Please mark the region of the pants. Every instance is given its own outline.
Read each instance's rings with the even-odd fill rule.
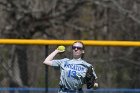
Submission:
[[[83,93],[82,87],[81,89],[74,90],[71,90],[66,88],[60,87],[59,91],[57,92],[60,93]]]

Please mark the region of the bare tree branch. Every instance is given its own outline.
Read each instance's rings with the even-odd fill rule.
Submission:
[[[117,7],[120,12],[121,13],[127,16],[133,20],[134,21],[138,23],[139,25],[140,23],[140,19],[138,19],[138,18],[133,15],[135,15],[133,11],[128,10],[122,7],[117,1],[113,0],[111,0],[116,7]]]
[[[139,18],[135,16],[135,12],[133,11],[131,11],[126,9],[117,2],[119,1],[113,0],[101,0],[103,1],[99,0],[93,0],[93,3],[100,6],[107,8],[111,8],[111,9],[119,11],[119,12],[125,16],[129,17],[130,18],[135,22],[139,24],[140,24],[140,19]],[[113,5],[117,6],[116,7],[115,9]],[[111,4],[111,2],[112,2],[112,3]]]

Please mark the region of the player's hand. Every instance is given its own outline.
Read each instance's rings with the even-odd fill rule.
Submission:
[[[98,83],[94,83],[94,84],[93,88],[96,89],[99,87]]]
[[[57,51],[61,53],[65,51],[65,46],[61,46],[63,45],[59,46],[58,47],[56,50],[59,50]]]

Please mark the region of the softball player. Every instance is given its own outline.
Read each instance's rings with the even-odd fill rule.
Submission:
[[[78,42],[74,42],[72,46],[73,55],[73,59],[63,58],[65,59],[54,60],[55,55],[61,52],[65,52],[64,51],[57,49],[50,54],[45,60],[43,63],[47,65],[49,65],[55,67],[60,68],[61,75],[60,76],[60,80],[59,84],[60,88],[58,93],[72,93],[70,92],[78,93],[80,92],[81,93],[83,92],[82,87],[84,84],[84,77],[86,76],[86,72],[89,66],[90,67],[92,65],[88,63],[82,59],[82,55],[83,55],[85,51],[84,50],[84,44],[82,42],[76,41]],[[95,73],[95,71],[93,71],[93,73],[95,77],[96,80],[97,78],[97,77]]]

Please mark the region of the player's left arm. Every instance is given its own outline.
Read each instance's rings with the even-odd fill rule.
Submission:
[[[97,78],[98,78],[92,65],[92,71],[95,78],[94,82],[92,83],[94,83],[93,87],[94,89],[98,88],[99,84],[97,82]]]
[[[100,86],[99,85],[97,81],[97,79],[95,79],[94,83],[93,88],[96,89]]]
[[[85,80],[85,84],[86,84],[88,89],[92,88],[96,89],[98,87],[98,83],[96,82],[97,78],[96,74],[93,68],[93,66],[89,66],[91,67],[88,67],[86,74]]]

